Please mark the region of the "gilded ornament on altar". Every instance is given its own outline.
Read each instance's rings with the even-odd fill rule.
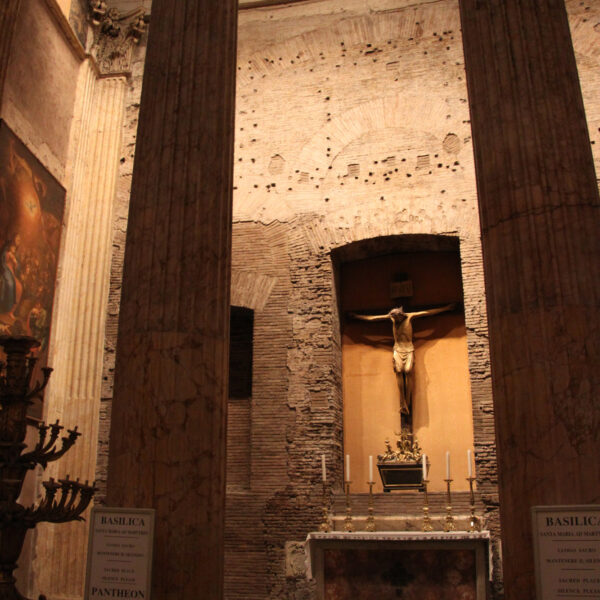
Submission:
[[[423,453],[418,441],[415,439],[413,434],[403,430],[398,436],[396,443],[396,450],[393,450],[389,439],[385,439],[386,450],[384,454],[378,455],[378,461],[381,463],[402,462],[400,463],[415,462],[421,460]]]
[[[377,465],[382,483],[384,492],[389,492],[393,490],[422,489],[422,469],[419,463],[422,459],[423,453],[419,444],[414,438],[413,434],[405,429],[397,435],[395,451],[391,446],[390,439],[385,439],[386,451],[378,457]]]

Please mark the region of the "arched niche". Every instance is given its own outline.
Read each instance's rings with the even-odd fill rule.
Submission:
[[[445,453],[451,451],[453,490],[467,490],[467,450],[473,449],[473,421],[467,337],[465,322],[459,239],[452,236],[430,235],[399,235],[362,240],[333,250],[341,330],[342,364],[344,453],[351,455],[353,492],[367,491],[369,455],[377,462],[377,455],[384,453],[386,438],[394,448],[400,427],[399,392],[392,361],[393,333],[391,320],[367,322],[352,318],[351,312],[385,315],[392,307],[402,306],[408,313],[455,303],[457,307],[441,314],[414,319],[414,388],[411,411],[413,433],[431,462],[430,489],[437,492],[445,489]],[[382,491],[380,479],[375,473],[375,492]]]

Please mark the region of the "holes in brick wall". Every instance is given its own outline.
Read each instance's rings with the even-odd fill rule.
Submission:
[[[418,156],[417,157],[417,162],[416,169],[419,170],[429,170],[430,166],[430,156],[428,155],[420,155]]]
[[[458,154],[460,150],[461,146],[461,142],[457,135],[453,133],[449,133],[445,138],[442,144],[444,151],[450,154]]]
[[[347,164],[348,173],[347,171],[347,176],[354,177],[358,177],[360,174],[360,165],[357,163]]]

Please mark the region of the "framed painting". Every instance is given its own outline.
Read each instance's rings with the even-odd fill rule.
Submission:
[[[46,365],[47,358],[59,252],[65,201],[65,190],[6,125],[0,119],[0,335],[26,335],[34,337],[41,343],[36,351],[38,359],[37,370]],[[29,414],[34,417],[41,417],[41,404],[33,404]]]

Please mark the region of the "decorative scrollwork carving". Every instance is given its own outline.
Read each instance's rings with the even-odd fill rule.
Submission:
[[[402,430],[399,434],[396,434],[398,438],[396,442],[397,449],[393,451],[389,439],[385,439],[386,453],[377,456],[380,463],[393,463],[416,462],[422,459],[422,450],[418,442],[411,433],[406,430]]]

